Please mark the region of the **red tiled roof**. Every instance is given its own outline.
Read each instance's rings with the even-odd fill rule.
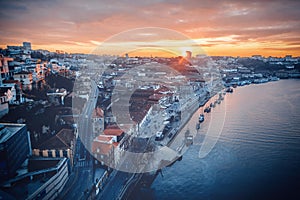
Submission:
[[[112,128],[108,128],[106,129],[102,132],[106,135],[121,136],[122,135],[124,131],[120,129]]]
[[[104,113],[102,109],[98,107],[94,109],[92,116],[94,118],[103,118],[104,117]]]
[[[119,145],[119,142],[114,142],[113,145],[115,148]]]
[[[161,86],[160,88],[155,91],[156,93],[161,92],[170,92],[170,89],[169,88],[165,86]]]
[[[167,96],[164,94],[158,94],[156,93],[152,95],[149,97],[149,100],[156,101],[160,100],[162,97]]]
[[[100,135],[94,139],[94,141],[103,142],[110,142],[111,141],[113,137],[109,136]]]
[[[47,150],[58,149],[56,150],[65,149],[63,150],[71,148],[71,141],[73,141],[75,137],[73,130],[69,129],[61,129],[56,135],[45,141],[37,146],[38,149],[45,150],[49,149]]]
[[[16,84],[20,82],[17,80],[3,80],[3,83],[16,83]]]

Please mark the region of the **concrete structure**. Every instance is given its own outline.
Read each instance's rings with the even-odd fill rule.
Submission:
[[[31,144],[29,135],[26,125],[22,124],[16,124],[0,123],[0,174],[1,180],[10,178],[15,175],[16,171],[31,154]]]
[[[64,105],[64,99],[67,94],[67,90],[63,88],[59,88],[61,89],[56,89],[55,91],[51,91],[47,92],[47,96],[49,96],[60,97],[61,99],[61,104]],[[53,102],[53,99],[52,100]]]
[[[25,167],[27,172],[17,176],[1,184],[2,191],[12,196],[16,199],[24,199],[29,200],[34,199],[49,200],[56,199],[63,189],[68,180],[69,171],[68,168],[68,158],[32,158],[28,160],[28,165]]]
[[[73,163],[74,153],[75,135],[72,129],[63,129],[60,131],[54,136],[35,147],[33,147],[32,154],[36,156],[47,157],[65,157],[70,159],[71,163]]]

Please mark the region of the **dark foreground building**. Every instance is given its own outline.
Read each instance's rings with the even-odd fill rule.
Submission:
[[[22,124],[18,124],[0,123],[0,180],[6,180],[16,175],[16,171],[24,162],[31,154],[31,149],[30,138],[26,125]]]

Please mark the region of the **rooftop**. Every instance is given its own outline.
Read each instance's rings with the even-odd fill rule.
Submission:
[[[0,95],[2,96],[6,96],[6,94],[5,94],[10,88],[11,90],[11,87],[5,86],[1,86],[0,89]]]
[[[154,102],[149,99],[154,93],[154,90],[152,89],[143,90],[141,89],[137,89],[132,95],[130,100],[130,104],[131,104],[129,108],[130,115],[133,121],[137,122],[137,123],[141,122],[147,113],[148,111],[154,103]]]
[[[17,83],[15,84],[21,83],[17,80],[3,80],[3,83],[6,84]]]
[[[103,118],[104,116],[104,111],[100,108],[98,107],[94,109],[92,116],[92,118]]]
[[[120,136],[125,132],[121,129],[117,128],[108,128],[106,129],[105,129],[103,133],[104,133],[104,135]]]
[[[22,74],[32,74],[32,72],[22,71],[15,73],[15,75]]]
[[[24,127],[26,126],[25,124],[21,124],[7,123],[0,123],[0,144],[5,142],[7,141],[15,134]]]
[[[99,142],[108,143],[112,141],[113,137],[110,136],[100,135],[94,139],[94,141]]]
[[[26,199],[40,188],[57,173],[58,169],[68,160],[65,158],[30,158],[28,161],[28,172],[24,174],[16,176],[15,178],[9,180],[3,184],[1,188],[6,195],[10,195],[14,197],[14,199]]]
[[[104,155],[108,155],[111,150],[113,147],[113,145],[112,144],[108,144],[100,142],[94,140],[92,144],[92,152],[95,153]]]
[[[38,145],[36,148],[44,150],[57,149],[69,149],[71,146],[71,142],[74,140],[75,136],[73,130],[69,129],[62,129],[55,135],[48,140],[45,141]]]

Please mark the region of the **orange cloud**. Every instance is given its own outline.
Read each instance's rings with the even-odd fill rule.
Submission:
[[[285,1],[245,1],[239,0],[229,1],[208,1],[188,0],[183,3],[174,3],[168,0],[156,1],[135,1],[129,4],[125,2],[97,1],[82,2],[78,0],[70,1],[65,0],[59,1],[38,1],[34,0],[22,1],[0,1],[1,11],[0,46],[17,45],[25,41],[32,42],[33,48],[54,50],[59,49],[69,52],[78,52],[89,53],[100,44],[114,35],[124,31],[136,28],[153,26],[166,28],[178,31],[190,37],[210,55],[248,56],[254,54],[281,56],[288,54],[299,56],[300,48],[300,21],[298,9],[300,6],[300,2],[291,0]]]

